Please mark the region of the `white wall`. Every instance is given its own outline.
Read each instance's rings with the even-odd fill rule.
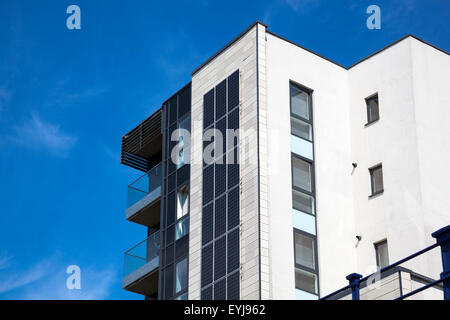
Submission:
[[[391,263],[434,243],[430,233],[448,224],[450,220],[449,201],[444,192],[449,189],[450,172],[447,165],[450,159],[450,151],[446,144],[449,131],[447,123],[449,119],[449,100],[445,93],[449,88],[444,76],[450,72],[448,56],[424,44],[410,37],[349,70],[349,100],[351,123],[352,161],[359,163],[353,178],[353,184],[356,232],[362,235],[362,240],[357,250],[358,264],[357,272],[367,274],[376,262],[373,243],[384,238],[388,238],[389,258]],[[436,279],[442,268],[438,249],[403,265],[414,271]],[[368,168],[380,162],[383,162],[384,194],[369,200],[370,184]],[[367,120],[364,98],[378,91],[379,100],[380,120],[367,127],[363,127]]]
[[[347,100],[347,71],[338,66],[272,35],[267,33],[267,123],[269,138],[268,146],[269,162],[269,207],[272,285],[274,299],[294,299],[294,257],[292,211],[291,164],[289,86],[290,79],[313,90],[314,151],[316,180],[316,205],[319,260],[320,288],[321,293],[327,293],[347,284],[345,278],[349,270],[355,269],[356,263],[354,248],[353,204],[352,199],[350,143],[349,136],[349,112]]]

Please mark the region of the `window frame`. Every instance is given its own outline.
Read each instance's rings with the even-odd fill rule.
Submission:
[[[376,258],[376,264],[379,269],[386,267],[386,266],[382,267],[381,268],[379,256],[379,252],[378,250],[380,246],[385,244],[386,246],[387,251],[388,255],[388,262],[387,266],[388,266],[390,265],[389,262],[389,250],[387,238],[384,239],[374,243],[375,254]]]
[[[379,99],[378,92],[375,93],[365,98],[366,106],[366,115],[367,123],[365,124],[365,128],[366,127],[380,120],[380,116]],[[378,118],[376,119],[370,119],[369,103],[370,100],[374,99],[375,98],[376,98],[378,111]]]
[[[317,238],[316,236],[306,232],[299,229],[293,228],[293,235],[294,257],[294,284],[296,289],[304,291],[315,295],[320,296],[319,270],[318,261],[318,253]],[[302,236],[307,237],[313,240],[314,260],[314,268],[310,268],[297,263],[296,254],[296,244],[295,240],[296,232]],[[299,269],[313,274],[316,276],[317,288],[317,292],[313,292],[306,290],[302,288],[298,288],[295,283],[295,269]]]
[[[382,163],[379,163],[369,168],[369,173],[371,188],[371,193],[369,196],[369,198],[371,198],[375,196],[380,195],[384,193],[384,183],[383,168]],[[379,169],[381,169],[381,175],[383,180],[382,183],[382,189],[375,192],[374,176],[374,172]]]
[[[297,83],[291,80],[289,82],[289,97],[290,119],[291,122],[292,117],[293,118],[302,121],[310,125],[311,127],[311,140],[306,139],[293,133],[292,132],[292,126],[290,122],[290,128],[291,135],[312,143],[314,140],[313,114],[312,104],[313,94],[313,90]],[[304,118],[296,114],[292,111],[292,110],[291,87],[292,86],[293,86],[307,94],[309,98],[308,101],[308,107],[309,119]]]

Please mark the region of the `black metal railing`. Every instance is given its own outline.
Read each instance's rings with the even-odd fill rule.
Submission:
[[[442,259],[443,271],[440,275],[440,278],[408,293],[402,294],[394,300],[402,300],[427,289],[443,283],[444,300],[450,300],[450,224],[432,234],[432,237],[436,239],[436,243],[425,248],[410,255],[405,258],[398,261],[377,271],[378,274],[382,274],[406,262],[431,250],[439,246],[440,246]],[[369,275],[365,277],[357,273],[351,273],[346,278],[350,284],[336,291],[321,298],[321,300],[327,300],[351,288],[352,300],[360,300],[360,284],[367,281],[370,278],[375,276],[375,273]]]

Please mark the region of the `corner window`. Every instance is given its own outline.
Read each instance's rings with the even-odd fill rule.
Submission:
[[[379,120],[379,109],[378,98],[378,94],[376,94],[368,98],[366,98],[367,114],[367,124],[369,124]]]
[[[312,293],[318,294],[318,273],[316,259],[316,248],[315,237],[312,236],[294,229],[295,274],[295,284],[296,288]]]
[[[383,268],[389,265],[389,260],[388,249],[387,240],[385,240],[374,244],[375,248],[376,255],[376,259],[377,267],[379,268]]]
[[[382,193],[384,190],[383,181],[383,177],[382,166],[381,164],[369,169],[371,182],[371,186],[372,196],[375,195]]]
[[[293,186],[309,192],[313,192],[312,181],[312,164],[296,156],[292,156],[292,176]]]

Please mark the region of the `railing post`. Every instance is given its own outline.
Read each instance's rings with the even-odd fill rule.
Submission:
[[[447,226],[432,233],[432,237],[436,239],[436,243],[437,242],[441,248],[442,263],[443,267],[443,271],[441,274],[441,279],[445,277],[450,277],[450,225]],[[444,300],[450,300],[450,278],[443,281]]]
[[[360,280],[362,277],[362,275],[355,273],[354,273],[347,275],[346,278],[349,282],[352,292],[352,300],[360,300],[360,296],[359,292],[360,288]]]

